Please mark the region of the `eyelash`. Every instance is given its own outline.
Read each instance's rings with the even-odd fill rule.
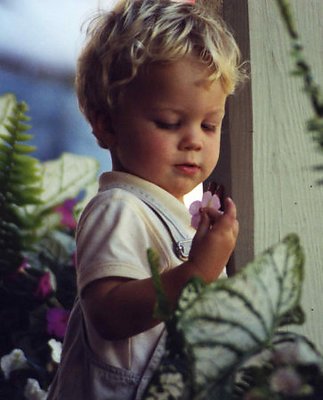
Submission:
[[[217,126],[213,124],[202,124],[202,128],[206,130],[211,132],[215,132],[217,128]]]
[[[174,124],[161,121],[155,121],[156,126],[161,129],[169,130],[173,130],[178,128],[180,125],[180,123],[174,123]],[[213,124],[201,124],[202,129],[212,132],[215,132],[217,128],[217,126]]]
[[[174,124],[161,121],[155,121],[156,126],[161,129],[170,130],[172,130],[178,128],[180,124],[178,123],[176,123]]]

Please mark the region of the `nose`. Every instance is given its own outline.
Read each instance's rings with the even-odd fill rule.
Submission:
[[[191,127],[193,128],[186,128],[183,133],[180,141],[179,146],[180,150],[190,150],[197,151],[201,150],[203,142],[202,137],[202,133],[199,128],[195,128]]]

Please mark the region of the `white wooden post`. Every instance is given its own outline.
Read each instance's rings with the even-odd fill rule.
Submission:
[[[302,82],[300,78],[290,76],[290,72],[293,68],[293,61],[290,55],[290,42],[274,0],[225,0],[223,4],[224,17],[234,29],[244,53],[250,59],[251,71],[251,80],[245,91],[230,100],[228,114],[228,127],[231,145],[230,157],[231,175],[231,191],[233,198],[237,201],[242,229],[235,257],[235,264],[237,268],[241,267],[256,254],[280,240],[288,233],[295,232],[300,236],[305,252],[305,278],[302,303],[308,321],[298,330],[308,335],[323,351],[323,185],[317,185],[316,181],[323,178],[323,171],[313,171],[314,166],[323,165],[323,154],[317,152],[313,143],[305,130],[305,120],[311,116],[310,104],[302,89]],[[312,66],[318,83],[323,87],[323,2],[319,0],[292,0],[291,2],[306,55]]]

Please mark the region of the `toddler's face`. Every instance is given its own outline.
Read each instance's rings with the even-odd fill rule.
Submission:
[[[183,202],[183,196],[208,177],[214,168],[218,160],[219,154],[222,118],[223,120],[226,96],[219,81],[211,82],[207,80],[207,68],[192,57],[187,57],[172,64],[152,66],[146,74],[141,74],[130,86],[126,91],[124,98],[113,121],[113,130],[115,143],[111,150],[114,163],[114,170],[128,172],[145,179],[163,188]]]

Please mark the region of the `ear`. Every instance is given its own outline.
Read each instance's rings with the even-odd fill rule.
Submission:
[[[104,148],[109,149],[111,150],[114,146],[116,142],[116,136],[114,133],[111,122],[109,117],[98,115],[94,120],[92,123],[93,133],[97,139],[99,145]]]

